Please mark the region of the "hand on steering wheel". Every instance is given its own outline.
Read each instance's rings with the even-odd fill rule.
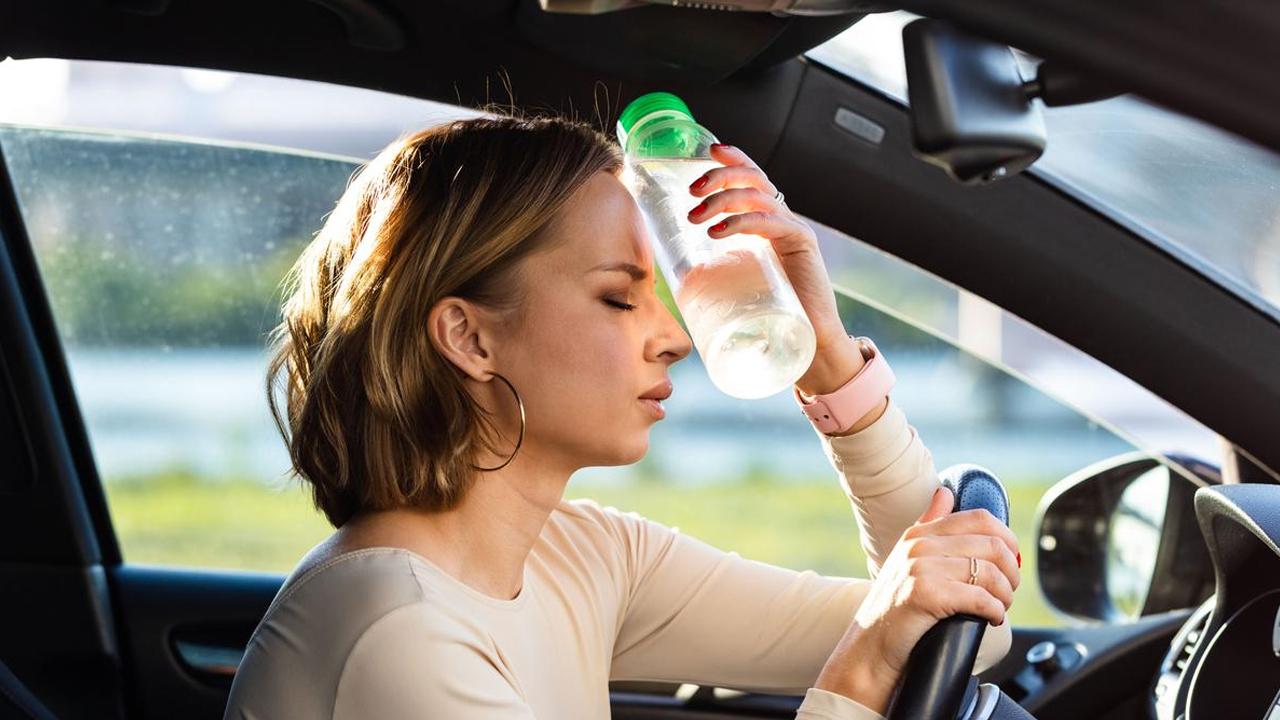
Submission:
[[[924,514],[903,535],[890,554],[850,626],[821,672],[815,687],[843,694],[884,715],[893,691],[902,676],[912,650],[925,633],[941,620],[957,615],[970,615],[987,620],[991,625],[1001,625],[1020,581],[1017,540],[1007,526],[983,509],[951,513],[954,502],[950,489],[938,488]]]

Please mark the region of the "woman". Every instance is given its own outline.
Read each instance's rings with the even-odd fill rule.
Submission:
[[[872,718],[884,713],[912,646],[937,619],[964,611],[990,621],[979,664],[987,666],[1007,650],[1005,614],[1019,581],[1016,539],[986,513],[951,513],[951,495],[939,487],[929,453],[887,396],[849,426],[818,435],[851,500],[874,581],[820,576],[742,559],[633,514],[561,497],[571,475],[581,467],[623,465],[641,460],[669,387],[667,368],[691,352],[690,340],[656,295],[653,261],[639,209],[618,178],[622,157],[613,141],[586,125],[561,119],[500,117],[453,122],[399,139],[360,171],[294,269],[267,383],[273,411],[298,472],[337,531],[311,551],[290,575],[255,632],[233,685],[227,718],[379,718],[588,719],[609,717],[607,682],[619,679],[681,681],[805,695],[800,718]],[[720,163],[689,189],[692,220],[735,213],[707,230],[712,238],[752,232],[772,241],[818,335],[818,355],[795,387],[808,395],[832,393],[852,378],[869,358],[845,332],[812,230],[780,204],[765,174],[736,147],[715,147]],[[283,375],[288,429],[269,389]]]

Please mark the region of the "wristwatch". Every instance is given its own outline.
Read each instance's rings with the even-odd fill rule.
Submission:
[[[846,430],[878,405],[890,392],[895,382],[894,373],[871,340],[865,337],[853,337],[865,361],[861,369],[844,385],[831,393],[808,396],[793,385],[793,394],[798,405],[818,430],[826,434]]]

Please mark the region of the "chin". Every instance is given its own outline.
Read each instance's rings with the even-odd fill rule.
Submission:
[[[619,448],[616,455],[616,461],[608,464],[618,466],[622,466],[631,465],[640,462],[647,454],[649,447],[649,441],[647,430],[643,435],[639,437],[638,441]]]
[[[632,465],[641,461],[648,454],[649,444],[649,432],[645,430],[620,437],[611,437],[605,442],[575,448],[572,453],[578,460],[576,467],[615,467]]]

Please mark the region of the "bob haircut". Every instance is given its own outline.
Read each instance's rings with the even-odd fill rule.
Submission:
[[[331,215],[285,277],[281,322],[271,332],[266,387],[272,417],[289,450],[293,474],[309,483],[315,505],[336,528],[358,513],[406,506],[442,510],[457,505],[479,472],[472,467],[483,449],[495,450],[493,418],[473,401],[463,384],[464,373],[436,350],[426,332],[429,311],[444,296],[460,297],[511,316],[523,304],[518,269],[521,259],[552,245],[548,225],[572,194],[598,171],[620,172],[623,155],[615,141],[585,122],[555,117],[517,117],[509,115],[453,121],[400,137],[354,173]],[[284,418],[274,390],[283,385]]]

